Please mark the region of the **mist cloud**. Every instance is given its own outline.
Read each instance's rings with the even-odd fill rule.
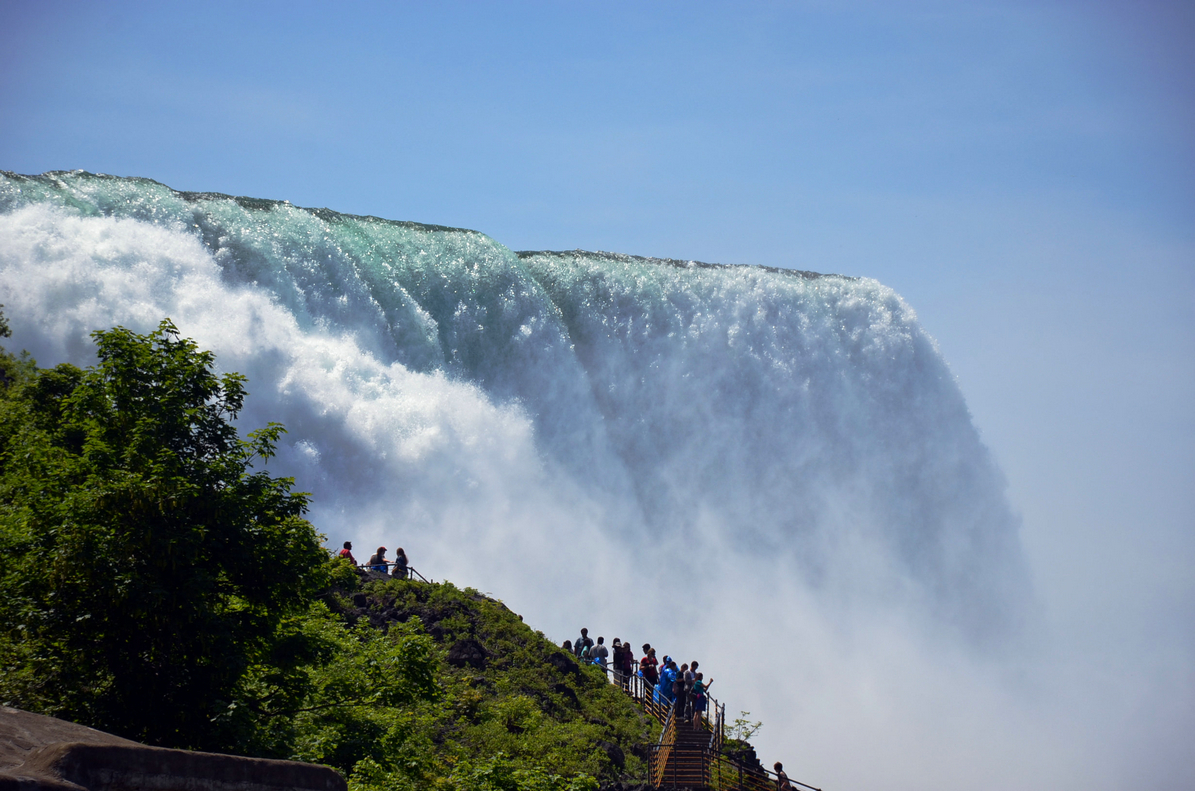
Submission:
[[[716,695],[766,720],[759,742],[766,760],[783,759],[794,775],[831,789],[882,783],[897,788],[1110,787],[1124,768],[1104,752],[1141,705],[1120,700],[1116,725],[1101,724],[1088,697],[1118,669],[1115,659],[1092,660],[1055,642],[1049,616],[1036,607],[1001,476],[980,441],[947,366],[900,296],[874,281],[686,265],[601,254],[514,254],[480,234],[316,215],[290,206],[247,207],[230,200],[185,198],[159,185],[82,178],[38,185],[0,205],[0,282],[16,345],[30,349],[42,364],[91,362],[90,331],[119,324],[147,332],[166,316],[250,382],[244,428],[279,420],[290,430],[275,467],[315,494],[312,518],[334,546],[348,537],[362,548],[402,545],[424,573],[495,593],[559,642],[586,624],[594,634],[652,643],[710,669]]]

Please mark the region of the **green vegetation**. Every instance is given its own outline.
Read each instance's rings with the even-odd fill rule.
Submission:
[[[4,689],[21,704],[106,728],[149,743],[205,748],[227,743],[229,724],[216,718],[233,700],[246,667],[279,650],[288,617],[303,611],[323,583],[319,537],[302,517],[307,498],[291,492],[292,481],[249,470],[255,459],[269,459],[282,427],[270,426],[241,441],[231,424],[245,397],[242,376],[212,374],[213,355],[199,351],[166,322],[147,338],[120,328],[95,334],[99,363],[86,371],[67,365],[38,371],[29,360],[15,361],[0,409],[0,543],[5,562],[0,622],[6,634]]]
[[[306,738],[296,755],[303,760],[356,767],[352,777],[357,788],[426,788],[447,777],[451,788],[566,789],[597,788],[591,778],[644,777],[647,769],[633,750],[658,736],[658,730],[596,667],[576,665],[571,656],[535,633],[501,603],[449,584],[429,585],[412,581],[380,580],[365,583],[358,592],[336,591],[332,609],[344,623],[356,622],[354,629],[391,634],[415,627],[431,637],[439,697],[416,706],[343,709],[330,717],[301,722]],[[341,752],[341,738],[368,730],[377,735],[370,743],[386,745],[385,752]]]
[[[758,721],[752,721],[749,719],[750,711],[741,711],[740,716],[726,726],[725,737],[726,741],[747,742],[762,728],[762,722]]]
[[[306,519],[307,496],[293,491],[294,481],[255,468],[269,459],[284,428],[274,423],[241,439],[232,423],[246,398],[243,376],[213,374],[214,359],[166,322],[147,336],[121,328],[95,333],[99,363],[85,370],[64,364],[49,370],[0,349],[0,651],[0,702],[53,715],[154,744],[321,762],[343,771],[354,789],[456,788],[471,791],[577,791],[597,788],[597,779],[642,778],[646,770],[636,748],[659,733],[596,668],[579,666],[499,602],[457,587],[373,578],[329,557]],[[0,336],[9,330],[0,312]]]

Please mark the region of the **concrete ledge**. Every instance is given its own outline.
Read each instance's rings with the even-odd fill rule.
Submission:
[[[280,791],[287,788],[297,791],[346,791],[346,781],[330,768],[311,764],[151,747],[77,725],[4,707],[0,712],[0,791]]]

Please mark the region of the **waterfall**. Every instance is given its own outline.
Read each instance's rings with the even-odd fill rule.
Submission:
[[[601,596],[631,602],[623,587],[645,576],[676,590],[720,568],[778,564],[815,591],[911,596],[941,619],[975,635],[998,630],[1015,616],[1026,578],[1015,518],[1005,499],[1003,477],[982,443],[944,358],[901,296],[874,280],[752,266],[727,266],[591,252],[514,252],[480,232],[300,208],[284,202],[180,192],[149,180],[58,172],[34,177],[0,174],[0,290],[15,334],[9,349],[29,348],[42,365],[93,360],[88,332],[119,324],[146,332],[168,315],[227,369],[250,377],[244,430],[277,419],[290,429],[275,466],[315,495],[312,519],[334,545],[347,536],[365,547],[403,540],[414,564],[472,577],[500,592],[515,567],[542,593],[608,586]]]

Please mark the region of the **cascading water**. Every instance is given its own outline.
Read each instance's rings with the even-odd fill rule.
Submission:
[[[216,356],[221,367],[249,375],[251,396],[242,424],[283,421],[291,433],[276,464],[316,496],[313,519],[334,543],[347,536],[365,547],[401,536],[416,564],[502,593],[516,575],[539,598],[550,590],[571,608],[632,602],[646,575],[663,588],[689,590],[685,580],[708,579],[712,569],[787,568],[812,590],[910,595],[970,634],[987,634],[1015,614],[1025,578],[1015,519],[1005,503],[1002,478],[979,439],[960,393],[935,345],[897,294],[873,280],[744,266],[722,266],[579,251],[515,253],[477,232],[298,208],[287,203],[177,192],[155,182],[73,173],[0,177],[0,298],[15,330],[13,347],[30,349],[42,364],[91,362],[89,331],[119,324],[146,332],[167,316]]]

